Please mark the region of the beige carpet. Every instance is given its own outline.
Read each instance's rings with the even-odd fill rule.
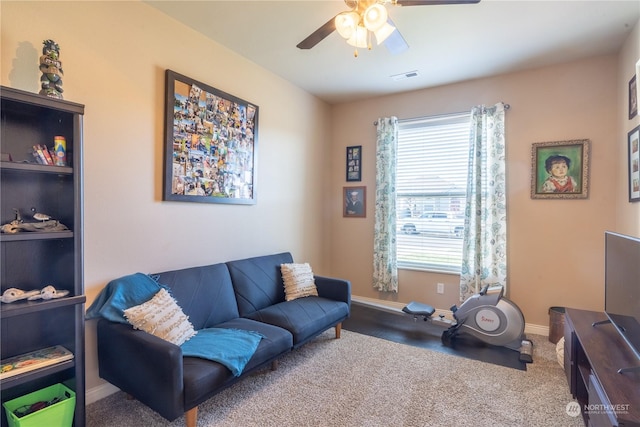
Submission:
[[[569,417],[564,410],[571,399],[564,373],[557,361],[554,345],[544,337],[534,335],[534,362],[524,371],[499,366],[396,343],[344,330],[341,339],[335,340],[332,329],[308,344],[282,358],[278,371],[264,370],[249,377],[199,406],[198,426],[268,427],[331,426],[534,426],[539,427],[582,426],[582,419]],[[122,391],[87,406],[87,427],[115,426],[185,426],[183,417],[170,423],[137,401],[127,400]]]

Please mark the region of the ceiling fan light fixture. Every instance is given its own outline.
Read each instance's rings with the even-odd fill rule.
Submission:
[[[368,31],[363,25],[358,25],[352,37],[346,40],[348,44],[357,48],[368,48]]]
[[[383,27],[386,22],[387,24],[388,14],[387,9],[382,4],[376,3],[371,5],[364,11],[363,16],[363,21],[366,28],[370,31],[374,32]]]
[[[395,27],[387,22],[385,22],[385,24],[380,28],[376,31],[374,32],[376,39],[377,44],[379,45],[383,43],[396,29]]]
[[[339,14],[335,17],[335,27],[338,32],[344,39],[348,40],[354,36],[356,32],[360,19],[360,17],[354,10],[349,12],[343,12]]]

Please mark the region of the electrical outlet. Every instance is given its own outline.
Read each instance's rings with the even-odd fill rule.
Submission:
[[[444,284],[442,283],[437,283],[437,293],[440,294],[444,294]]]

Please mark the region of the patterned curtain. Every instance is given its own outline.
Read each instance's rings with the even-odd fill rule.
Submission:
[[[504,104],[499,103],[492,107],[477,106],[472,109],[471,114],[469,161],[469,169],[466,195],[465,218],[460,286],[460,297],[461,301],[478,292],[485,285],[502,285],[506,288],[507,260],[506,197],[505,148],[505,113]]]
[[[390,292],[398,292],[398,286],[396,236],[396,192],[395,188],[396,170],[396,153],[398,129],[398,120],[396,116],[387,118],[379,118],[377,122],[375,210],[374,239],[373,287],[379,291]]]

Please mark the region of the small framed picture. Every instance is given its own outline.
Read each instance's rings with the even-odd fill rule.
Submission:
[[[532,164],[531,199],[579,199],[588,197],[589,158],[590,146],[590,140],[571,140],[565,141],[534,143],[532,147]]]
[[[638,111],[637,87],[636,74],[629,82],[629,119],[633,118],[637,115]]]
[[[361,160],[362,146],[349,146],[346,150],[346,181],[361,181]]]
[[[362,186],[356,187],[343,187],[343,204],[344,208],[343,213],[343,217],[357,217],[362,218],[366,217],[366,187]]]
[[[628,154],[629,162],[628,166],[629,176],[629,202],[636,202],[640,201],[640,150],[639,146],[640,136],[640,125],[628,133]]]

